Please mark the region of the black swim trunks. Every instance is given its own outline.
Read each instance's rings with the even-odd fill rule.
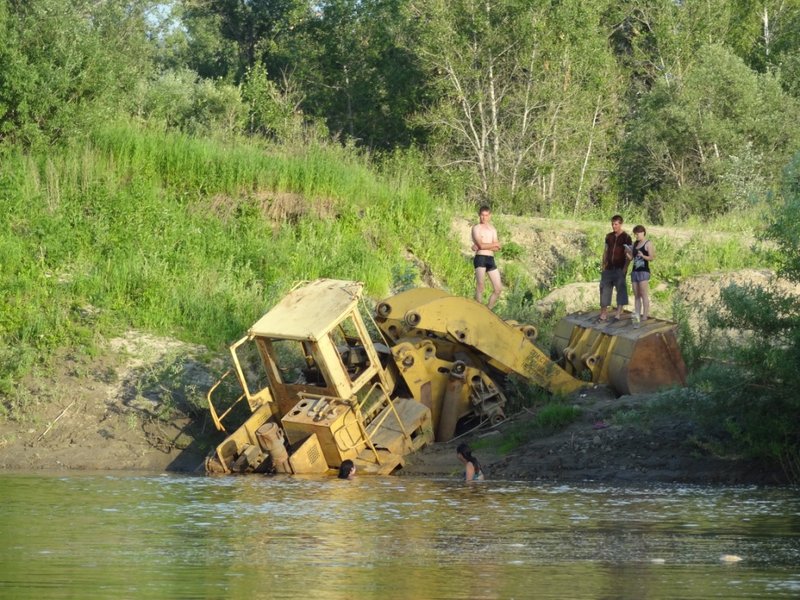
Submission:
[[[473,264],[474,268],[485,268],[487,272],[492,271],[497,269],[494,258],[493,256],[481,255],[475,255],[473,260]]]

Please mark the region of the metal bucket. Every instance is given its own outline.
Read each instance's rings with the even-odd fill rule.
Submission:
[[[679,348],[676,335],[677,323],[651,318],[637,326],[631,318],[631,313],[624,313],[620,320],[599,321],[599,311],[569,314],[561,320],[554,331],[552,347],[556,358],[566,371],[575,377],[600,384],[608,384],[618,395],[652,392],[665,387],[686,385],[686,367]]]

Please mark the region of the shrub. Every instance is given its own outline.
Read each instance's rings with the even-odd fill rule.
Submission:
[[[708,325],[717,330],[733,328],[745,334],[730,341],[728,348],[729,360],[706,368],[699,379],[699,385],[708,391],[705,400],[697,405],[697,412],[709,423],[718,423],[717,434],[733,448],[753,457],[774,461],[781,465],[789,479],[800,481],[800,397],[797,393],[800,385],[800,299],[781,291],[754,286],[731,285],[722,291],[722,309],[712,312]],[[779,274],[795,282],[800,282],[800,255],[796,250],[800,241],[800,153],[785,170],[780,200],[763,236],[763,240],[773,242],[777,249],[773,256]]]
[[[141,100],[136,112],[147,119],[163,123],[167,127],[174,127],[189,133],[201,134],[214,132],[228,137],[240,131],[245,123],[246,110],[238,88],[224,82],[199,79],[196,73],[188,69],[163,72],[158,78],[146,84],[142,84]]]

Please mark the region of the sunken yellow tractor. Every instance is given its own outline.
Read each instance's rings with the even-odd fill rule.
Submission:
[[[502,380],[515,373],[552,392],[567,394],[588,386],[606,384],[620,394],[643,392],[684,383],[686,369],[677,345],[674,323],[652,318],[638,328],[625,319],[612,324],[598,323],[596,312],[569,314],[554,330],[553,359],[535,346],[536,328],[504,320],[476,301],[427,287],[404,291],[379,303],[372,312],[365,309],[361,283],[323,279],[297,286],[250,328],[246,336],[229,347],[233,365],[207,394],[215,427],[229,435],[205,460],[207,473],[239,473],[250,472],[304,474],[324,473],[351,458],[362,472],[388,474],[403,465],[404,457],[435,441],[450,441],[464,425],[497,424],[505,418]],[[226,402],[219,398],[222,387],[231,375],[235,392]]]

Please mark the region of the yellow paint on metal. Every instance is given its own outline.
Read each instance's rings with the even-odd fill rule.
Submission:
[[[327,472],[329,468],[317,436],[313,433],[303,441],[292,453],[289,460],[293,474],[322,474]]]
[[[630,313],[624,313],[622,319],[605,322],[599,321],[599,311],[570,314],[560,321],[554,332],[552,343],[553,349],[564,361],[566,372],[575,377],[589,376],[594,383],[610,385],[618,394],[651,392],[670,385],[684,385],[686,381],[686,368],[677,343],[676,332],[677,325],[672,322],[651,318],[637,326],[630,317]]]
[[[281,422],[290,444],[295,444],[306,439],[310,434],[315,434],[319,442],[328,465],[337,466],[345,459],[354,459],[366,446],[353,409],[346,401],[334,398],[306,395],[299,400],[293,409],[282,418]]]
[[[256,431],[273,416],[272,404],[264,404],[258,408],[251,415],[240,427],[226,438],[215,450],[214,455],[225,473],[231,472],[231,466],[236,457],[242,453],[245,448],[250,447],[260,448],[259,440]],[[262,458],[268,454],[265,447],[261,452]]]
[[[434,430],[440,440],[452,437],[461,419],[468,416],[494,423],[503,417],[504,395],[492,377],[513,372],[554,393],[569,393],[594,383],[606,384],[622,395],[685,382],[686,370],[677,345],[674,323],[652,319],[637,327],[627,318],[611,323],[598,323],[598,312],[569,315],[556,326],[552,347],[560,360],[553,360],[535,345],[535,327],[501,319],[483,304],[430,288],[411,289],[378,303],[374,319],[387,344],[372,340],[358,309],[362,283],[322,279],[295,288],[251,328],[247,336],[230,346],[234,369],[244,393],[236,402],[246,398],[253,414],[219,446],[206,462],[207,472],[262,471],[269,468],[270,453],[286,466],[286,457],[267,434],[275,427],[259,428],[269,421],[285,433],[289,464],[293,473],[317,473],[338,467],[343,459],[354,459],[362,472],[387,474],[402,464],[403,457],[434,440]],[[236,354],[241,350],[244,356],[260,358],[267,382],[261,390],[249,390],[244,368]],[[219,429],[231,408],[220,414],[210,399],[218,384],[209,393],[212,417]],[[257,354],[239,349],[248,341],[256,344]],[[395,381],[405,383],[395,390]]]
[[[319,340],[338,324],[344,314],[348,313],[355,308],[362,292],[363,284],[357,282],[326,279],[320,279],[293,290],[250,328],[249,336],[272,337],[284,339],[307,340],[315,341]]]
[[[513,372],[528,378],[543,387],[557,393],[569,393],[587,385],[568,374],[537,348],[530,338],[530,333],[516,323],[510,324],[499,317],[484,305],[470,299],[442,294],[428,296],[427,302],[412,307],[402,317],[403,326],[412,331],[419,331],[440,336],[474,350],[484,356],[488,363],[507,373]],[[390,318],[376,319],[382,331],[394,327],[393,332],[401,329],[398,311],[392,309]],[[406,300],[414,300],[415,296],[406,292]],[[394,305],[394,298],[386,302]]]
[[[393,340],[397,340],[409,334],[414,329],[404,322],[405,315],[410,311],[433,300],[450,297],[448,293],[442,290],[434,288],[414,288],[397,294],[380,302],[376,307],[376,315],[379,322],[385,322],[386,326],[381,329]]]

